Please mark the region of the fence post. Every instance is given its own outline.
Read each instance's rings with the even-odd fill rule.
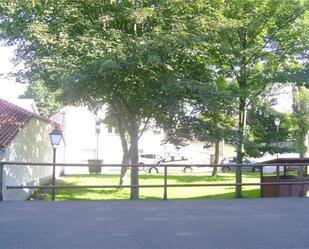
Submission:
[[[300,187],[299,196],[302,197],[304,197],[305,193],[305,187],[303,182],[304,172],[304,166],[300,166],[299,170],[299,174],[302,185],[301,183]]]
[[[164,193],[163,200],[167,200],[167,166],[164,166]]]
[[[52,180],[52,201],[56,200],[55,199],[55,187],[54,189],[56,180],[55,178],[57,177],[55,176],[56,170],[56,164],[55,166],[56,160],[56,149],[54,146],[53,151],[53,165]]]
[[[0,201],[3,201],[3,163],[0,162]]]
[[[263,166],[265,165],[259,167],[260,177],[260,183],[263,183],[263,169],[264,167]],[[260,198],[262,198],[264,194],[263,195],[263,191],[264,185],[260,185]]]
[[[241,198],[242,196],[242,170],[241,165],[238,164],[234,167],[236,167],[235,170],[236,185],[235,188],[235,198]]]

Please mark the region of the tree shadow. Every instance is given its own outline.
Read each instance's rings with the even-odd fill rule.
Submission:
[[[169,177],[168,175],[168,180],[172,180],[176,182],[188,183],[199,182],[216,182],[227,181],[235,179],[236,178],[232,175],[222,176],[215,176],[215,177],[204,175],[170,175]]]
[[[79,188],[73,189],[67,188],[65,189],[56,189],[56,200],[129,200],[130,196],[130,188],[125,188],[96,189],[94,188]],[[83,179],[87,178],[86,183],[90,181],[103,181],[107,179],[112,180],[118,179],[119,175],[71,175],[61,179],[57,179],[56,185],[61,186],[82,186]],[[200,175],[173,175],[168,178],[168,180],[173,180],[178,183],[203,182],[221,182],[223,183],[234,179],[232,175],[219,176],[215,177]],[[188,196],[184,197],[177,197],[173,198],[173,191],[170,192],[168,187],[168,199],[183,200],[215,199],[229,199],[234,198],[235,192],[235,186],[226,186],[224,189],[225,193],[218,194],[203,192],[201,195],[192,197]],[[157,187],[154,191],[142,191],[149,188],[141,188],[140,195],[140,200],[162,200],[163,194],[163,188],[159,188],[159,192]],[[257,198],[261,195],[259,189],[254,189],[246,190],[244,186],[243,193],[243,197],[248,198]],[[51,200],[50,190],[44,190],[46,193],[40,192],[32,196],[31,200]],[[140,182],[140,184],[148,184],[144,183],[148,181],[163,180],[162,175],[143,175],[139,177],[144,182]],[[193,191],[192,195],[197,194]],[[41,197],[43,193],[45,196]],[[69,181],[65,180],[69,178]]]
[[[235,191],[230,191],[232,192],[229,192],[221,194],[216,194],[204,195],[195,197],[181,198],[168,198],[171,200],[194,200],[213,199],[234,199],[235,197]],[[254,189],[252,190],[243,190],[242,193],[242,198],[260,198],[260,190],[258,189]]]

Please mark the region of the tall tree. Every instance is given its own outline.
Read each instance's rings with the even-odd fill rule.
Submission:
[[[126,0],[121,1],[111,0],[100,1],[84,0],[73,1],[61,0],[54,1],[36,0],[34,1],[9,1],[0,3],[0,38],[5,40],[9,44],[15,44],[18,48],[17,59],[24,61],[25,68],[18,75],[19,79],[34,82],[41,79],[46,84],[54,89],[61,88],[67,101],[71,103],[83,103],[94,109],[99,109],[104,104],[108,104],[115,116],[119,130],[125,132],[129,135],[130,149],[130,160],[132,164],[138,164],[138,141],[141,124],[152,118],[157,113],[176,103],[181,94],[175,93],[178,89],[185,92],[182,87],[173,87],[184,82],[185,74],[175,66],[181,63],[181,59],[187,58],[190,53],[187,40],[188,32],[188,27],[181,24],[189,20],[189,15],[177,16],[167,10],[177,7],[178,10],[190,8],[186,3],[170,1],[166,2],[157,0],[152,3],[148,1]],[[138,185],[138,170],[133,166],[131,174],[131,184]],[[138,199],[138,188],[131,188],[131,199]]]
[[[272,1],[268,0],[258,1],[247,0],[241,1],[234,0],[230,1],[225,1],[218,5],[218,15],[220,18],[210,31],[204,33],[205,38],[212,41],[208,43],[213,46],[206,49],[213,54],[213,68],[220,74],[230,81],[231,93],[238,99],[238,117],[237,160],[241,164],[245,153],[244,148],[244,144],[246,137],[247,115],[247,111],[252,103],[267,86],[280,80],[278,77],[280,71],[287,69],[289,60],[305,49],[308,44],[308,40],[305,35],[308,28],[308,23],[303,21],[306,18],[305,13],[308,7],[308,3],[303,1],[292,1],[280,0]],[[242,180],[241,173],[241,168],[237,168],[236,173],[236,181],[240,184]],[[236,197],[241,197],[241,186],[236,186]]]
[[[287,72],[291,66],[290,62],[296,57],[307,49],[308,45],[307,33],[308,27],[306,12],[308,8],[307,2],[301,1],[271,0],[255,1],[250,0],[240,1],[234,0],[213,2],[212,8],[196,13],[191,18],[200,24],[192,28],[190,33],[196,39],[192,39],[192,60],[196,61],[187,67],[191,78],[199,82],[203,82],[202,76],[211,75],[210,81],[219,83],[218,78],[228,82],[229,95],[238,103],[237,112],[237,117],[238,124],[235,130],[238,136],[234,137],[237,154],[237,160],[240,165],[245,154],[245,147],[250,141],[250,134],[247,134],[247,111],[269,85],[279,82],[286,82],[286,78],[282,78],[282,73]],[[241,184],[241,168],[237,168],[236,174],[237,182]],[[241,198],[241,186],[236,187],[236,196]],[[211,25],[204,25],[203,18],[207,19]],[[200,9],[200,4],[195,6]]]

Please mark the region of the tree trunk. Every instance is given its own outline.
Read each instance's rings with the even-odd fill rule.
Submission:
[[[307,137],[307,133],[302,132],[300,135],[298,143],[299,143],[299,154],[300,158],[305,158],[306,156],[307,146],[306,148]]]
[[[129,131],[131,146],[130,156],[131,160],[131,164],[136,165],[138,164],[138,138],[139,128],[136,117],[135,115],[132,115],[132,119],[130,133]],[[131,184],[133,185],[137,185],[139,184],[138,167],[135,166],[131,167]],[[137,187],[132,187],[131,190],[130,199],[133,200],[137,200],[139,197],[139,188]]]
[[[127,165],[130,163],[130,150],[128,149],[128,145],[126,139],[120,135],[121,143],[122,143],[123,155],[122,162],[123,166],[121,167],[121,171],[120,175],[119,184],[120,186],[124,184],[125,184],[126,176],[126,174],[128,170],[128,166],[124,166]]]
[[[128,166],[125,165],[128,165],[130,162],[130,149],[128,148],[128,144],[124,127],[121,126],[121,128],[118,126],[119,133],[121,141],[123,151],[123,155],[122,162],[123,166],[121,168],[120,178],[119,181],[119,185],[123,185],[125,182],[126,174],[128,170]]]
[[[122,116],[121,117],[122,114],[114,104],[113,109],[113,111],[116,118],[116,122],[119,133],[120,138],[122,146],[123,153],[122,164],[124,165],[128,165],[130,162],[130,149],[129,149],[127,140],[126,135],[126,131],[125,127],[123,123],[124,122]],[[128,166],[122,166],[120,175],[119,184],[120,186],[124,184],[125,182],[126,174],[128,170]]]
[[[245,94],[247,86],[247,80],[248,76],[247,67],[247,59],[245,53],[241,57],[241,64],[239,77],[237,78],[239,89],[239,103],[238,134],[237,157],[237,164],[242,164],[243,159],[244,155],[244,141],[246,125],[246,118],[247,98]],[[246,32],[239,31],[238,34],[240,40],[241,46],[241,50],[246,52],[247,46],[247,37],[248,37]],[[242,171],[241,167],[236,167],[236,183],[241,185],[242,181]],[[242,198],[242,186],[237,184],[235,191],[235,198]]]
[[[244,97],[240,98],[239,111],[238,130],[238,136],[237,155],[237,164],[242,164],[244,153],[244,140],[246,125],[246,99],[247,98]],[[236,183],[241,184],[242,182],[242,171],[241,167],[236,167]],[[242,196],[242,186],[238,185],[235,190],[235,197],[237,198],[241,198]]]
[[[218,165],[217,164],[219,163],[219,155],[220,141],[216,141],[215,144],[215,153],[214,164]],[[217,166],[215,166],[214,165],[212,175],[213,177],[218,175],[218,173]]]

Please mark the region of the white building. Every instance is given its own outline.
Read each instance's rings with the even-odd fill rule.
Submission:
[[[98,159],[102,159],[104,164],[113,163],[121,163],[123,154],[122,150],[121,141],[119,135],[114,127],[108,127],[107,125],[101,124],[100,129],[100,133],[98,137],[95,131],[96,115],[89,111],[87,107],[83,106],[73,107],[75,106],[68,106],[63,108],[50,119],[59,124],[62,128],[64,138],[66,143],[65,152],[65,162],[70,163],[88,163],[88,160],[97,158],[98,153]],[[177,148],[173,145],[163,143],[164,137],[164,132],[159,129],[147,129],[139,140],[139,153],[149,153],[158,154],[164,156],[174,154],[181,154],[188,157],[197,162],[202,163],[209,163],[211,155],[214,153],[212,148],[205,149],[202,143],[192,143],[189,145],[181,148]],[[88,173],[88,168],[65,167],[65,174],[80,173]],[[98,113],[99,118],[104,118],[104,113]]]
[[[4,100],[0,99],[0,161],[5,162],[52,162],[52,154],[53,150],[50,141],[49,134],[55,126],[56,123],[41,117],[37,114],[26,110],[10,103]],[[27,189],[17,190],[5,190],[6,185],[12,186],[21,185],[39,185],[51,179],[52,167],[29,166],[15,166],[4,165],[3,169],[2,186],[3,200],[21,200],[25,199],[33,192]],[[58,149],[58,162],[63,155],[61,148]],[[61,169],[57,168],[59,172]]]

